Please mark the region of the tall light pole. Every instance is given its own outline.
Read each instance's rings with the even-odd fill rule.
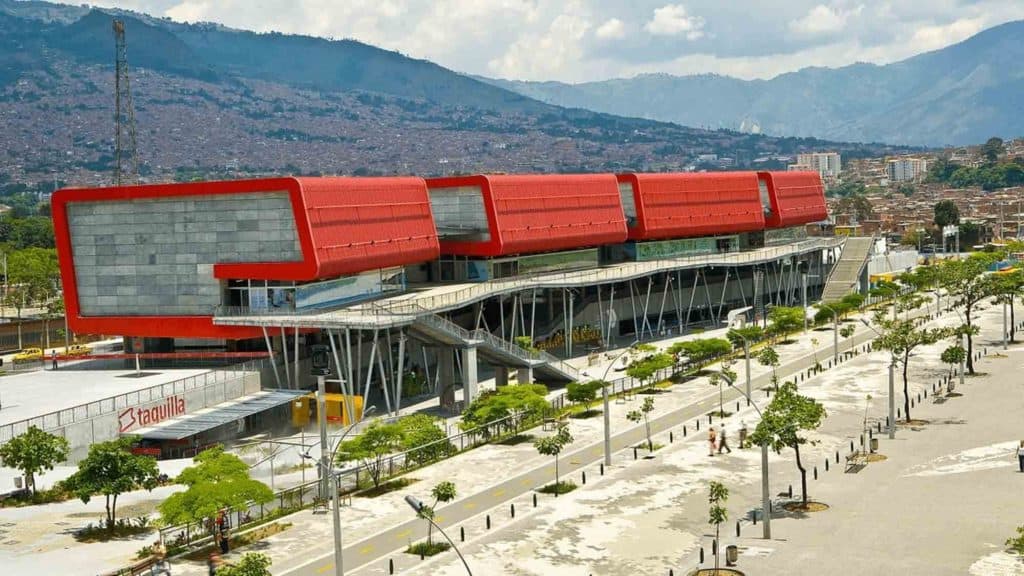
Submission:
[[[447,534],[434,520],[431,514],[424,513],[426,507],[424,503],[412,495],[408,495],[403,498],[409,506],[416,512],[418,516],[426,520],[443,535],[457,554],[463,564],[468,576],[473,576],[469,566],[461,552],[452,540]]]
[[[890,351],[890,362],[888,372],[888,389],[889,393],[888,404],[888,435],[890,439],[895,439],[895,366],[897,361],[894,353]],[[862,318],[861,322],[879,336],[883,336],[878,331],[867,322],[867,320]]]
[[[838,335],[839,337],[838,330],[839,316],[836,310],[824,302],[820,302],[817,306],[827,309],[832,313],[834,322],[834,358],[833,365],[838,365]]]
[[[1007,311],[1008,305],[1007,298],[1004,296],[1002,299],[1002,341],[1003,349],[1006,350],[1008,349],[1007,335],[1008,335],[1008,322]]]
[[[763,534],[763,538],[767,540],[771,538],[771,506],[768,467],[768,444],[765,440],[761,445],[762,496]],[[725,373],[721,371],[720,375],[727,385],[746,397],[747,403],[754,407],[763,422],[763,413],[752,400],[751,396],[738,389]]]
[[[611,451],[610,412],[607,376],[612,367],[635,345],[640,341],[636,339],[613,359],[606,369],[602,377],[603,425],[604,423],[604,465],[610,467],[612,464]],[[586,371],[582,371],[583,376],[591,377]]]

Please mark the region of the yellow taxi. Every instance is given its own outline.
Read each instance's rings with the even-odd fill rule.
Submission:
[[[74,344],[64,350],[64,355],[69,356],[83,356],[91,354],[92,350],[88,345]]]
[[[44,357],[43,349],[39,348],[25,348],[13,357],[14,362],[26,362],[42,360]]]

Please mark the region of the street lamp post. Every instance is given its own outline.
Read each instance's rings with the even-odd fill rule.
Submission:
[[[763,537],[766,541],[771,538],[771,509],[770,492],[768,470],[768,442],[761,442],[762,497],[763,533]],[[748,405],[753,405],[759,416],[763,421],[763,413],[756,404],[752,400],[751,396],[738,389],[727,375],[723,371],[720,375],[727,385],[746,397]]]
[[[612,367],[635,345],[639,342],[639,339],[635,340],[613,359],[606,369],[602,377],[603,422],[604,426],[604,464],[609,467],[612,465],[611,448],[610,415],[609,396],[607,384],[607,376]],[[591,376],[585,371],[581,373],[585,376],[589,377]]]
[[[833,365],[838,365],[838,345],[838,329],[839,317],[836,310],[827,304],[820,302],[819,306],[828,310],[832,313],[834,322],[834,358]]]
[[[431,515],[422,513],[425,507],[423,502],[411,495],[408,495],[403,498],[417,514],[420,517],[425,519],[444,536],[451,546],[454,549],[465,568],[468,576],[472,576],[471,570],[463,555],[454,542],[447,534],[434,520]]]
[[[888,404],[888,435],[890,439],[895,439],[895,366],[897,361],[894,353],[890,351],[891,356],[888,373],[888,389],[889,393]],[[880,337],[882,335],[878,331],[867,322],[867,320],[862,318],[861,322]]]

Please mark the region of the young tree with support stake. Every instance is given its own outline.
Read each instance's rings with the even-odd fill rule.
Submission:
[[[958,344],[953,345],[948,347],[941,353],[940,360],[945,364],[949,365],[949,371],[947,377],[951,383],[954,371],[962,362],[966,360],[966,350]],[[949,390],[953,390],[951,386]]]
[[[0,461],[4,466],[21,471],[25,476],[26,488],[33,493],[37,492],[35,478],[38,473],[52,469],[55,465],[65,461],[69,453],[69,443],[65,438],[48,433],[35,426],[30,426],[26,432],[17,436],[0,446]]]
[[[570,491],[576,487],[571,482],[561,483],[559,480],[559,455],[563,449],[574,441],[574,439],[569,431],[567,426],[562,426],[555,435],[538,439],[534,441],[534,448],[542,455],[553,456],[555,460],[555,482],[551,487],[551,491],[555,494],[565,493]]]
[[[796,384],[788,381],[782,384],[763,413],[762,419],[749,440],[754,444],[766,443],[778,453],[786,446],[794,449],[797,467],[801,475],[802,505],[807,508],[808,498],[806,471],[801,461],[800,446],[808,442],[800,432],[817,429],[826,415],[824,407],[814,399],[798,394]]]
[[[638,423],[642,420],[644,422],[648,447],[650,454],[654,449],[651,437],[651,431],[649,421],[649,413],[653,411],[654,407],[654,398],[647,396],[644,400],[642,405],[639,410],[630,411],[627,415],[627,419],[634,423]]]
[[[965,259],[945,262],[942,266],[942,285],[955,300],[955,305],[964,307],[964,316],[967,339],[967,369],[970,374],[975,374],[973,358],[973,338],[976,327],[973,322],[973,313],[976,305],[984,299],[993,294],[992,278],[985,274],[990,264],[996,261],[996,257],[989,254],[977,254]]]
[[[456,485],[450,481],[443,481],[432,488],[431,495],[434,499],[433,505],[428,506],[424,506],[419,509],[417,514],[420,518],[427,519],[433,519],[437,505],[440,503],[447,503],[453,501],[457,495]],[[446,543],[437,543],[436,546],[440,547],[440,550],[436,548],[432,540],[432,536],[433,522],[428,522],[428,530],[426,548],[423,552],[427,555],[432,555],[437,552],[445,550],[450,546]],[[417,553],[414,549],[414,546],[410,546],[410,551]]]
[[[767,367],[771,367],[772,373],[771,381],[777,390],[778,387],[778,380],[776,370],[780,363],[780,359],[776,350],[770,346],[765,346],[757,355],[757,359],[760,364]]]
[[[719,559],[721,550],[720,531],[720,526],[728,520],[728,512],[724,505],[727,501],[729,496],[729,491],[724,485],[715,481],[709,482],[709,523],[715,526],[715,544],[714,553],[715,563],[714,574],[719,574]]]
[[[1015,342],[1015,300],[1024,285],[1024,271],[1016,269],[1007,272],[1003,272],[992,276],[992,289],[997,304],[1003,304],[1009,307],[1008,339],[1011,343]]]
[[[901,320],[882,322],[883,333],[876,341],[875,346],[880,349],[889,350],[899,361],[902,365],[902,372],[904,399],[905,421],[911,422],[908,374],[909,363],[914,351],[919,347],[933,344],[951,335],[953,331],[943,328],[917,328],[913,321]]]

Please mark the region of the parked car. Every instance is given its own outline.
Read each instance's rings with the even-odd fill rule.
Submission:
[[[13,359],[15,363],[20,362],[26,362],[42,360],[44,357],[43,349],[39,348],[24,348],[22,351],[15,355]]]
[[[92,348],[86,345],[75,344],[65,349],[65,356],[83,356],[88,355],[92,353]]]

